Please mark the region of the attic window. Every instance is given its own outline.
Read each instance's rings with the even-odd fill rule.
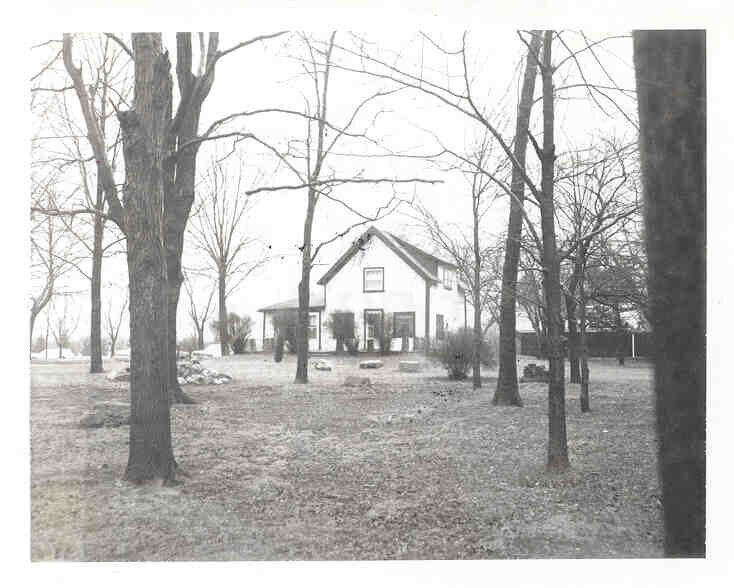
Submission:
[[[363,281],[363,292],[384,292],[384,268],[364,268]]]
[[[453,289],[454,277],[454,271],[450,268],[445,266],[441,266],[441,274],[443,284],[446,289]]]

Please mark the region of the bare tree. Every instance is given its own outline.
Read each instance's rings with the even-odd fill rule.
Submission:
[[[561,235],[560,259],[569,261],[570,266],[564,289],[569,338],[568,347],[570,366],[570,381],[581,384],[581,412],[589,412],[587,348],[585,344],[586,322],[586,309],[588,288],[582,288],[582,282],[588,282],[589,259],[599,253],[601,247],[621,231],[634,216],[640,214],[639,197],[636,181],[636,148],[634,144],[625,145],[612,139],[603,139],[597,142],[601,145],[569,152],[560,167],[565,167],[565,172],[560,172],[560,179],[557,185],[557,213],[559,230]],[[582,320],[577,315],[577,309],[584,315]],[[579,358],[582,364],[579,370]]]
[[[535,82],[537,75],[537,56],[539,52],[541,39],[539,31],[533,31],[525,63],[525,69],[517,113],[513,154],[517,163],[512,169],[510,209],[507,228],[501,292],[499,351],[499,369],[497,386],[492,404],[522,406],[522,401],[519,394],[516,353],[516,344],[517,282],[523,219],[523,209],[525,198],[525,184],[523,176],[525,165],[531,110],[534,103]]]
[[[69,297],[64,295],[63,302],[61,310],[56,303],[52,303],[51,314],[53,318],[50,322],[51,333],[58,349],[58,355],[59,359],[63,359],[63,350],[70,347],[71,338],[77,327],[79,322],[79,315],[72,312],[69,306]]]
[[[649,263],[650,312],[655,344],[655,386],[661,479],[665,528],[665,553],[674,557],[704,557],[706,553],[706,144],[706,33],[701,31],[637,31],[634,35],[635,72],[639,97],[640,144],[646,218],[647,252]]]
[[[297,365],[295,381],[301,383],[308,382],[308,326],[310,302],[310,276],[315,260],[323,247],[342,238],[355,228],[380,219],[394,211],[402,201],[395,192],[394,185],[401,183],[436,183],[436,181],[419,178],[366,177],[361,171],[342,176],[330,163],[336,146],[348,139],[361,144],[362,152],[379,144],[367,134],[367,129],[361,121],[370,105],[392,94],[397,90],[377,91],[369,95],[353,106],[342,123],[335,123],[329,109],[333,83],[333,53],[335,45],[336,32],[332,32],[327,41],[318,41],[306,35],[299,35],[306,57],[299,57],[312,88],[303,111],[275,109],[279,112],[301,120],[306,124],[303,139],[289,142],[287,151],[279,151],[268,144],[269,149],[296,179],[295,183],[262,187],[249,191],[250,194],[287,190],[304,190],[306,194],[306,212],[304,220],[301,249],[301,276],[299,284],[299,317],[297,329]],[[334,236],[316,244],[313,243],[313,228],[317,206],[322,199],[334,203],[348,212],[356,220],[342,229],[334,230]],[[337,192],[341,186],[388,184],[393,185],[393,196],[369,212],[352,205]],[[361,122],[363,129],[356,128]]]
[[[191,283],[191,274],[185,274],[184,286],[189,303],[188,314],[194,325],[197,337],[197,349],[204,349],[204,334],[214,294],[216,290],[217,283],[215,282],[209,290],[208,297],[203,307],[198,304],[196,298],[195,289]]]
[[[207,44],[200,33],[200,60],[197,75],[192,72],[191,33],[177,33],[177,75],[180,100],[174,115],[169,59],[159,34],[132,34],[132,49],[117,36],[108,34],[133,59],[135,75],[133,105],[126,112],[115,106],[122,133],[126,177],[124,202],[118,197],[118,190],[99,127],[91,109],[88,89],[81,70],[73,63],[71,35],[64,34],[63,55],[65,68],[72,81],[84,118],[87,137],[94,153],[108,206],[108,215],[126,235],[130,290],[131,358],[131,406],[130,451],[126,477],[134,482],[157,478],[174,481],[175,471],[170,432],[170,400],[187,400],[177,383],[175,358],[176,342],[176,313],[182,278],[181,263],[184,230],[194,200],[195,166],[198,147],[207,137],[198,136],[198,124],[202,105],[212,87],[217,60],[237,49],[280,34],[256,37],[225,50],[218,50],[218,33],[210,33]],[[157,321],[157,317],[167,317],[165,326]]]
[[[64,230],[64,225],[56,218],[31,211],[30,258],[31,282],[29,339],[32,343],[35,323],[38,316],[57,295],[67,293],[61,279],[79,262],[79,254],[74,240],[69,238],[69,233]],[[56,178],[52,177],[42,180],[32,179],[32,202],[38,207],[57,207],[58,201],[53,182]]]
[[[497,261],[499,248],[480,241],[481,224],[490,207],[491,201],[487,192],[493,184],[480,170],[487,168],[491,151],[489,141],[485,133],[484,138],[466,158],[472,163],[469,169],[464,168],[463,172],[469,186],[467,193],[471,204],[472,216],[471,234],[467,236],[460,229],[449,227],[443,222],[432,215],[425,206],[414,205],[424,229],[434,246],[457,266],[461,282],[469,287],[469,300],[473,309],[473,341],[472,376],[474,389],[481,387],[481,348],[487,331],[499,318],[498,295],[500,291]],[[489,320],[483,320],[485,309],[489,315]]]
[[[110,344],[110,358],[115,356],[116,345],[119,335],[122,322],[125,312],[128,308],[128,297],[126,293],[123,302],[119,306],[119,310],[113,307],[112,298],[109,297],[104,322],[105,328]]]
[[[189,223],[188,236],[195,250],[203,254],[206,261],[206,266],[196,271],[216,276],[218,288],[218,309],[220,330],[219,337],[222,355],[228,355],[230,343],[227,328],[227,298],[240,287],[246,278],[269,261],[267,248],[260,246],[258,239],[247,232],[247,221],[255,204],[255,197],[245,193],[244,189],[260,182],[261,173],[257,172],[251,182],[246,181],[246,164],[240,155],[236,160],[236,170],[226,163],[234,160],[213,157],[203,180],[200,190],[203,196]],[[192,315],[198,332],[203,339],[203,331],[199,329],[199,322],[203,327],[206,317],[199,321]],[[196,308],[190,305],[190,310]]]
[[[91,260],[91,270],[86,269],[86,263],[77,265],[77,269],[90,281],[90,373],[103,372],[101,333],[101,296],[102,262],[108,251],[122,241],[116,233],[108,243],[104,244],[106,205],[99,167],[102,163],[96,162],[96,177],[88,171],[95,160],[94,156],[80,144],[85,134],[75,120],[67,101],[68,90],[73,90],[73,86],[54,88],[43,87],[44,78],[39,73],[34,80],[33,93],[52,93],[52,105],[43,115],[51,134],[46,136],[44,142],[55,144],[44,149],[48,154],[43,163],[61,170],[72,166],[78,168],[82,197],[77,207],[89,209],[91,222],[80,214],[74,228],[65,216],[58,216],[68,231],[76,236],[89,253]],[[114,168],[119,142],[119,132],[110,102],[111,97],[124,101],[131,87],[126,77],[126,66],[124,52],[108,37],[97,37],[86,40],[82,45],[82,57],[85,69],[92,73],[87,89],[90,102],[89,111],[99,128],[101,140],[111,154],[111,164]],[[55,116],[59,121],[55,126],[50,120]],[[63,49],[58,52],[56,59],[62,56]],[[48,62],[47,71],[54,62]]]

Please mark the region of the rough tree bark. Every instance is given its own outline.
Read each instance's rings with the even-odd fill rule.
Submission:
[[[705,557],[706,473],[706,308],[705,301],[706,255],[706,52],[704,31],[636,31],[633,36],[640,125],[640,146],[645,203],[646,241],[649,268],[648,283],[655,352],[655,389],[665,532],[666,555],[678,557]]]
[[[317,193],[313,188],[309,188],[306,218],[304,223],[303,244],[301,268],[301,279],[298,290],[299,294],[299,302],[298,319],[296,331],[297,359],[297,367],[295,381],[299,383],[308,383],[308,334],[310,299],[311,250],[313,220],[317,199]],[[319,143],[321,146],[323,134],[323,121],[319,121]],[[324,101],[326,95],[324,90]]]
[[[130,382],[131,406],[128,462],[125,477],[134,483],[156,478],[171,483],[175,478],[175,464],[172,448],[168,387],[167,308],[166,281],[167,277],[166,254],[162,229],[164,196],[163,160],[167,157],[165,136],[172,99],[172,84],[168,54],[162,51],[160,33],[137,33],[132,35],[135,68],[134,105],[132,110],[119,113],[125,163],[125,226],[130,295],[130,341],[131,345]]]
[[[525,187],[521,169],[513,166],[511,182],[511,190],[514,196],[510,202],[510,208],[502,282],[499,329],[499,369],[497,386],[493,399],[494,405],[505,405],[522,406],[518,388],[516,349],[516,308],[518,267],[520,252],[523,216],[522,211]],[[513,154],[519,167],[525,168],[529,123],[537,73],[537,57],[541,41],[540,33],[534,30],[526,62],[524,76],[517,116]]]
[[[227,312],[226,303],[226,274],[224,270],[220,268],[218,279],[218,327],[220,343],[220,348],[222,356],[229,355],[229,333]]]
[[[101,276],[103,252],[103,241],[104,223],[102,217],[98,214],[94,216],[93,234],[92,267],[90,295],[91,299],[90,352],[90,373],[100,373],[104,371],[102,358],[101,315]],[[104,190],[101,182],[97,181],[95,208],[100,211],[104,209]],[[97,165],[97,178],[102,177]]]
[[[579,349],[580,371],[580,409],[582,413],[590,412],[589,381],[588,350],[588,345],[586,333],[586,297],[583,273],[583,269],[580,269],[581,275],[578,283],[579,299]]]
[[[542,257],[544,276],[543,282],[547,313],[548,328],[549,384],[548,394],[549,402],[549,436],[547,468],[552,471],[561,471],[569,468],[565,415],[565,375],[562,342],[562,334],[560,268],[555,233],[554,192],[554,172],[555,156],[554,133],[554,108],[553,71],[551,58],[553,31],[548,30],[544,32],[543,50],[543,66],[541,70],[543,89],[543,119],[542,178],[541,185],[542,197],[540,208],[543,248]]]
[[[219,34],[210,32],[204,68],[197,77],[192,71],[192,56],[191,33],[176,33],[177,57],[176,72],[181,100],[175,116],[170,122],[166,141],[172,153],[166,164],[165,201],[166,212],[164,233],[167,258],[167,280],[166,287],[167,297],[168,349],[169,359],[168,367],[171,402],[193,403],[192,399],[185,394],[178,383],[176,354],[177,334],[176,318],[181,286],[183,282],[182,261],[184,234],[189,215],[195,198],[196,159],[200,143],[197,139],[201,108],[213,85]]]
[[[574,297],[576,288],[572,288],[565,296],[568,331],[568,358],[570,366],[570,383],[580,383],[579,352],[579,330],[577,324],[577,305]]]
[[[474,313],[473,336],[472,377],[474,389],[481,388],[481,348],[483,337],[483,333],[481,321],[482,311],[481,313],[480,270],[480,266],[481,260],[479,246],[479,216],[478,212],[479,198],[475,197],[473,203],[473,238],[474,260],[474,278],[473,291]]]

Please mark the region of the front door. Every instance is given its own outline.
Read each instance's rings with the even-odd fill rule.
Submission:
[[[380,348],[380,337],[383,327],[383,318],[384,314],[382,309],[365,309],[364,314],[364,349],[368,351],[374,351]]]

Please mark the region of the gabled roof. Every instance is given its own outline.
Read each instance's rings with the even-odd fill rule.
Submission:
[[[318,285],[324,285],[329,282],[338,271],[372,238],[378,238],[422,277],[434,282],[439,282],[438,267],[439,263],[455,267],[454,265],[444,261],[403,240],[388,232],[379,230],[376,226],[370,226],[329,269],[318,281]]]
[[[421,261],[424,266],[432,271],[436,275],[438,275],[438,264],[447,265],[454,268],[458,267],[456,265],[427,252],[424,250],[406,241],[391,233],[389,233],[398,243],[418,259]]]
[[[298,297],[286,300],[258,309],[258,312],[274,311],[279,310],[289,310],[298,309],[299,305]],[[325,306],[323,293],[310,292],[310,298],[309,296],[310,304],[309,310],[314,310],[323,309]]]

